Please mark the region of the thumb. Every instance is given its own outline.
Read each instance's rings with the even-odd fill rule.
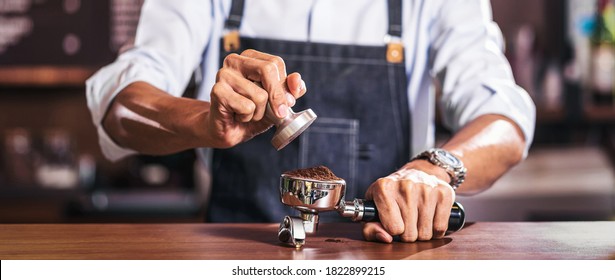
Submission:
[[[384,228],[381,223],[377,222],[368,222],[363,225],[363,234],[364,238],[368,241],[377,241],[385,243],[390,243],[393,241],[393,237],[389,234],[387,232]]]

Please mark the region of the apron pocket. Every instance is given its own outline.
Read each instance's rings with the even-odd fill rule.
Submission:
[[[323,165],[331,169],[338,177],[342,178],[346,181],[347,187],[347,196],[354,195],[348,192],[352,190],[355,183],[357,164],[357,151],[359,132],[359,121],[356,119],[348,119],[319,117],[300,137],[299,150],[299,160],[300,168],[306,168],[318,165]]]

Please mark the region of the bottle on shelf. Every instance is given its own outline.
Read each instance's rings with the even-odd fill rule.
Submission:
[[[70,189],[76,187],[79,179],[78,169],[73,152],[71,138],[68,132],[62,129],[51,129],[46,131],[43,140],[43,148],[41,158],[37,165],[36,174],[37,184],[44,188],[65,189]]]
[[[593,29],[590,38],[591,49],[589,91],[591,105],[600,107],[611,106],[615,111],[615,5],[612,0],[598,0],[597,3]]]
[[[33,170],[35,155],[32,146],[31,132],[24,128],[15,128],[5,131],[5,144],[3,154],[4,171],[6,176],[6,185],[13,187],[31,187],[35,185]]]

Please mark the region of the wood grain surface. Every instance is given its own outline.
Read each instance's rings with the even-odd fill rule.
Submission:
[[[424,242],[384,244],[364,241],[361,235],[361,225],[349,223],[322,223],[317,234],[308,237],[306,245],[303,249],[298,250],[277,240],[277,224],[8,224],[0,225],[0,259],[165,259],[216,259],[223,260],[236,259],[240,260],[303,259],[495,259],[503,260],[518,259],[615,259],[615,222],[604,222],[488,223],[470,223],[461,231],[447,236],[443,239]]]

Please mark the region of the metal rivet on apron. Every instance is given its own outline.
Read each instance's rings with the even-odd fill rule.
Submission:
[[[389,42],[387,45],[387,53],[386,57],[388,62],[391,63],[401,63],[403,60],[403,44],[399,42]]]
[[[240,47],[240,40],[239,31],[237,30],[233,30],[224,35],[223,40],[224,48],[226,52],[233,52],[239,49]]]

